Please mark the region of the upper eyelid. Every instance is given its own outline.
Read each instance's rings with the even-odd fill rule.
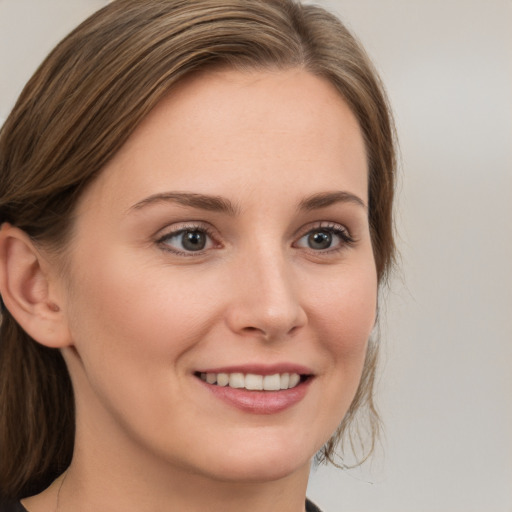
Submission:
[[[337,230],[346,232],[348,236],[352,237],[351,232],[347,226],[338,222],[328,221],[319,221],[315,222],[309,223],[297,230],[294,235],[295,237],[300,238],[304,236],[310,232],[316,229],[326,229]]]
[[[168,237],[174,234],[189,230],[190,231],[203,231],[214,238],[216,232],[215,228],[210,224],[206,222],[202,221],[185,221],[183,222],[178,222],[171,224],[164,226],[166,227],[161,228],[155,233],[154,237],[158,239]]]

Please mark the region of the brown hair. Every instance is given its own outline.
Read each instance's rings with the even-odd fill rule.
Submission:
[[[369,171],[369,219],[377,273],[381,284],[391,267],[394,251],[392,216],[395,165],[393,129],[388,105],[380,82],[363,49],[337,18],[317,6],[303,5],[291,0],[117,0],[90,17],[69,35],[50,54],[25,87],[0,133],[0,222],[9,222],[25,231],[34,241],[54,250],[65,248],[73,225],[73,212],[78,196],[130,136],[140,122],[183,76],[218,65],[244,69],[301,67],[332,82],[357,117],[366,143]],[[74,411],[72,387],[64,362],[58,350],[48,349],[30,339],[4,307],[0,337],[0,494],[17,498],[40,492],[70,463],[74,436]],[[359,389],[339,429],[318,455],[321,460],[331,460],[341,439],[357,440],[358,431],[350,431],[357,413],[366,412],[372,448],[378,428],[378,417],[372,400],[378,345],[370,343]]]

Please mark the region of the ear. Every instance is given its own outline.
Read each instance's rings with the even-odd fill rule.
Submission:
[[[36,341],[50,348],[60,348],[71,345],[71,339],[65,314],[63,310],[62,298],[58,293],[61,287],[57,278],[58,274],[44,257],[25,232],[4,222],[0,230],[0,292],[5,306],[25,332]]]

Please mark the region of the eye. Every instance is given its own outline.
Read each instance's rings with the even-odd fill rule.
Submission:
[[[316,251],[326,251],[340,249],[345,246],[353,244],[354,240],[350,235],[346,229],[338,225],[331,225],[327,226],[320,226],[309,231],[299,239],[295,245],[296,247],[307,248]]]
[[[166,234],[159,239],[158,243],[164,246],[165,249],[178,254],[185,254],[204,251],[211,248],[214,244],[212,238],[206,229],[202,227],[186,227]]]

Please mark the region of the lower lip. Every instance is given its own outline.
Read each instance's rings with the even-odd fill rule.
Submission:
[[[267,415],[277,413],[286,410],[301,401],[307,392],[312,379],[311,377],[293,388],[285,390],[275,391],[254,391],[226,386],[220,386],[209,384],[199,379],[197,380],[218,398],[228,404],[248,413]]]

